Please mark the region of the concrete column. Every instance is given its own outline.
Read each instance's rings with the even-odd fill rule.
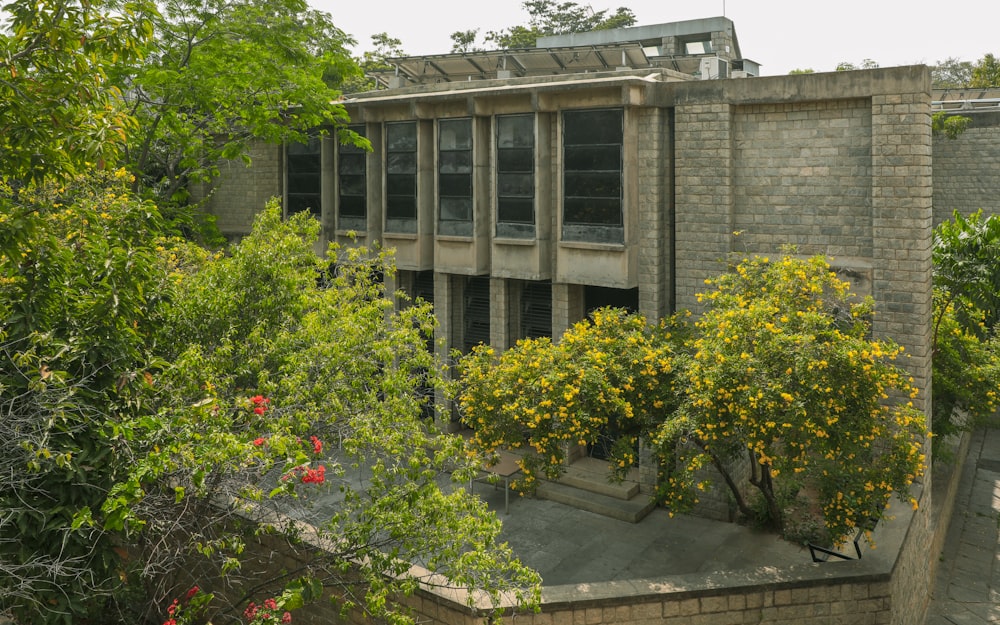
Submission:
[[[435,335],[435,354],[441,362],[451,363],[450,350],[455,346],[460,345],[462,326],[462,280],[457,276],[435,272],[434,277],[434,302],[438,325]],[[458,416],[453,404],[447,400],[441,391],[436,391],[435,400],[436,409],[435,420],[438,427],[445,431],[456,431],[462,426],[457,420]]]
[[[503,278],[490,278],[490,299],[491,303],[490,322],[490,343],[493,348],[499,351],[505,350],[512,346],[520,337],[518,332],[520,311],[520,282]]]
[[[552,283],[552,330],[553,340],[557,341],[570,326],[585,317],[584,286],[576,284]]]
[[[638,145],[638,269],[639,311],[652,323],[671,312],[672,303],[668,287],[668,246],[672,239],[673,216],[667,184],[672,166],[667,133],[666,110],[650,108],[637,112],[640,136],[644,138]]]
[[[330,241],[336,241],[336,217],[337,195],[336,172],[336,150],[335,139],[328,136],[320,137],[320,154],[321,224],[320,236],[313,246],[317,254],[324,255]]]

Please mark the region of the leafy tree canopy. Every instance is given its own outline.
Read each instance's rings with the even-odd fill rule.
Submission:
[[[973,66],[969,83],[969,87],[981,88],[1000,87],[1000,61],[993,53],[988,53]]]
[[[247,150],[252,139],[271,142],[304,141],[310,130],[340,126],[348,120],[342,106],[336,102],[340,94],[336,86],[359,73],[346,48],[354,41],[333,25],[328,14],[309,9],[304,0],[256,1],[235,3],[218,0],[165,0],[146,16],[153,26],[153,38],[143,63],[119,65],[113,76],[138,124],[135,132],[129,133],[124,160],[136,177],[135,189],[149,190],[161,203],[186,201],[188,183],[211,180],[221,159],[247,158]]]
[[[139,61],[151,31],[148,4],[131,2],[121,5],[104,2],[61,1],[41,3],[19,0],[6,5],[0,19],[0,152],[0,179],[16,185],[36,182],[49,177],[66,178],[90,169],[115,166],[127,133],[136,130],[134,120],[119,106],[124,92],[107,78],[122,64]]]

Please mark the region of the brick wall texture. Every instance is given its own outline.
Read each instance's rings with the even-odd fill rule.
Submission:
[[[980,209],[989,214],[1000,213],[1000,112],[989,112],[977,111],[963,114],[972,120],[966,131],[955,139],[935,136],[933,149],[934,165],[934,224],[950,219],[955,209],[965,216]]]

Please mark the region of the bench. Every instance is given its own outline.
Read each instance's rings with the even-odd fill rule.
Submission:
[[[518,457],[508,452],[499,451],[499,459],[496,463],[489,465],[485,465],[481,470],[483,474],[481,477],[470,480],[470,493],[473,492],[473,483],[476,481],[496,479],[496,480],[503,479],[504,485],[505,504],[504,511],[505,515],[509,513],[509,499],[510,481],[512,477],[518,473],[521,469],[518,463]]]

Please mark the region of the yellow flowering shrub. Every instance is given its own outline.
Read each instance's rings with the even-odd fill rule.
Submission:
[[[681,376],[686,395],[680,410],[660,426],[656,441],[669,469],[660,490],[665,503],[681,510],[693,502],[698,470],[711,463],[722,473],[743,516],[781,531],[784,512],[776,494],[779,481],[807,485],[815,492],[828,535],[834,542],[852,533],[864,519],[881,516],[892,492],[908,498],[908,486],[924,469],[925,417],[908,401],[917,394],[908,375],[892,362],[903,350],[892,342],[871,339],[868,320],[873,313],[871,299],[854,297],[821,256],[802,261],[786,254],[773,262],[766,258],[744,259],[733,271],[707,282],[713,289],[699,297],[709,308],[695,324],[690,357]],[[750,483],[760,494],[764,506],[753,506],[729,469],[736,460],[751,463]]]
[[[636,463],[637,442],[677,406],[674,357],[683,325],[672,319],[651,327],[642,316],[615,309],[598,309],[587,319],[572,326],[556,344],[546,338],[520,340],[514,347],[499,355],[490,347],[480,345],[462,359],[459,401],[464,420],[474,431],[473,450],[488,456],[501,448],[527,451],[521,462],[524,477],[517,487],[530,489],[540,474],[553,479],[562,472],[567,446],[594,444],[601,435],[614,439],[609,460],[611,470],[621,476]]]

